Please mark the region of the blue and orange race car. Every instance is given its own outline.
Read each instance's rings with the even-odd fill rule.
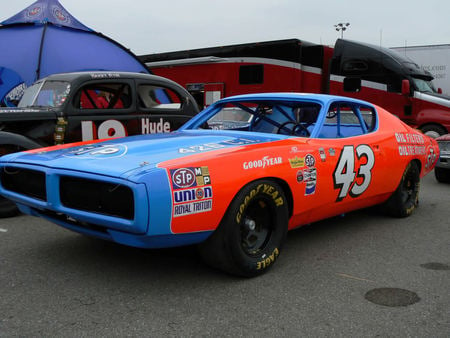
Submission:
[[[420,178],[432,170],[439,155],[437,143],[432,139],[409,127],[387,111],[366,102],[337,96],[285,93],[234,96],[218,101],[193,118],[177,131],[169,134],[147,135],[57,146],[7,155],[0,159],[1,194],[16,202],[22,212],[44,218],[76,232],[135,247],[152,248],[197,244],[206,262],[228,272],[244,276],[255,276],[269,269],[279,256],[288,230],[323,219],[361,208],[380,205],[392,215],[402,217],[410,215],[417,206]]]

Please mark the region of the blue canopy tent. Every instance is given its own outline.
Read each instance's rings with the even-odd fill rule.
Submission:
[[[55,73],[90,70],[125,71],[149,73],[146,68],[132,52],[113,40],[85,26],[69,13],[65,9],[57,0],[39,0],[10,18],[0,23],[0,102],[5,102],[17,95],[18,89],[28,86],[38,79]]]

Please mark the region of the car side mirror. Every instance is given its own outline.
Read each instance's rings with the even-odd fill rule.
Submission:
[[[406,96],[409,96],[410,94],[410,84],[409,80],[405,79],[402,81],[401,93]]]
[[[438,88],[437,90],[438,94],[442,94],[442,88]]]

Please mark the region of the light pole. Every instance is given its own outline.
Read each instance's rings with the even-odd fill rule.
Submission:
[[[335,27],[336,31],[341,32],[341,38],[343,38],[343,34],[346,29],[347,31],[347,27],[351,24],[347,22],[348,23],[339,23],[333,26]]]

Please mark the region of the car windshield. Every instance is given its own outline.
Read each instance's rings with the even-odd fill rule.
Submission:
[[[70,91],[70,83],[63,81],[39,81],[34,84],[27,89],[24,94],[17,107],[60,107],[65,101]]]
[[[231,130],[242,130],[278,134],[302,136],[306,137],[309,136],[319,114],[321,107],[318,103],[312,102],[269,101],[261,102],[244,102],[240,101],[227,103],[221,106],[211,118],[199,127],[202,129]]]
[[[437,93],[437,91],[431,81],[427,81],[419,78],[413,78],[413,80],[415,87],[419,92],[432,93]]]

